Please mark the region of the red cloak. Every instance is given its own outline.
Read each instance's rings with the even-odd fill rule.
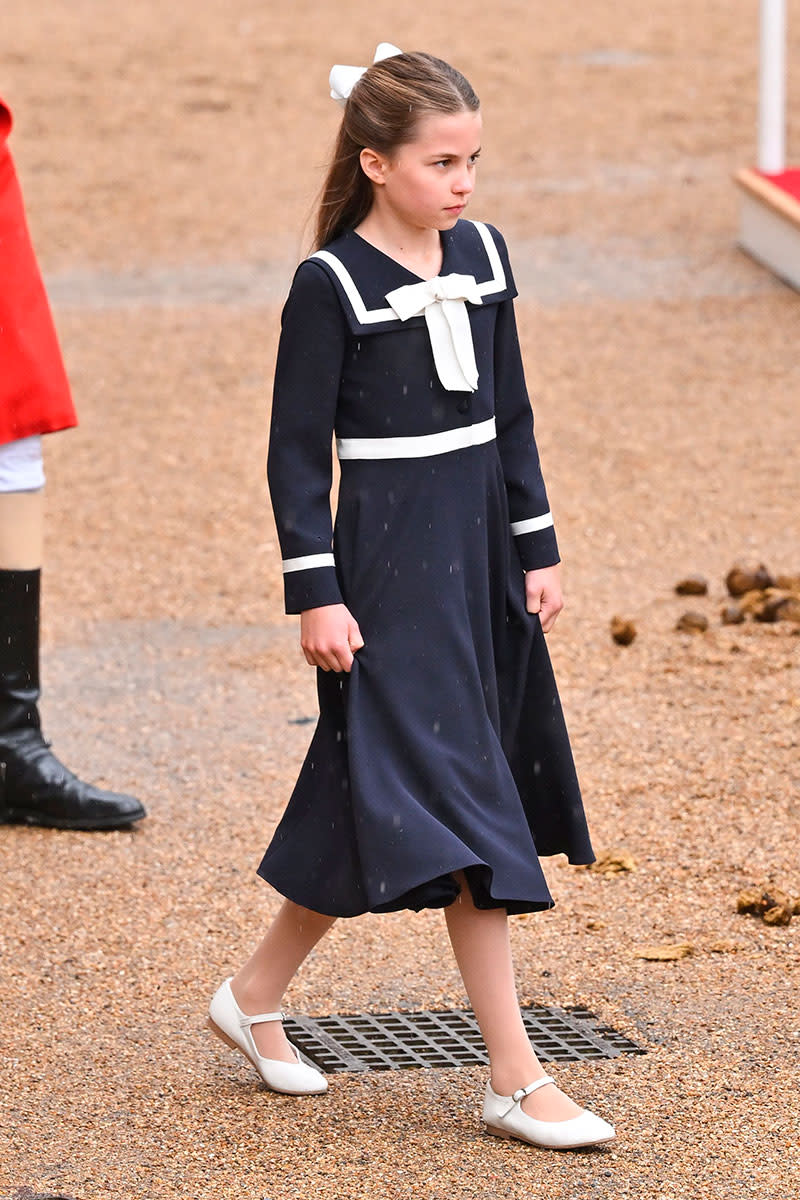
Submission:
[[[46,433],[74,426],[77,422],[66,374],[48,301],[29,235],[21,192],[7,142],[12,124],[10,111],[0,98],[0,445],[41,432]]]

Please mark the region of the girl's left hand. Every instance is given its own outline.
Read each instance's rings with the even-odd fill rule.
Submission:
[[[560,574],[560,566],[557,564],[550,567],[527,571],[525,574],[526,606],[529,613],[539,613],[543,633],[548,633],[552,628],[564,604],[561,587]]]

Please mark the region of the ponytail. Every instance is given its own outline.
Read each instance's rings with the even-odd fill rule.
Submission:
[[[351,136],[343,119],[336,141],[332,160],[322,189],[317,216],[315,249],[320,248],[347,230],[355,228],[367,216],[373,200],[372,184],[361,168],[360,157],[362,147]]]

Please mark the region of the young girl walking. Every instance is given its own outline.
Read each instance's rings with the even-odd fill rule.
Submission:
[[[338,916],[443,907],[452,948],[491,1060],[483,1114],[489,1132],[560,1150],[610,1141],[615,1129],[562,1094],[538,1061],[521,1021],[510,950],[507,915],[547,909],[553,904],[537,856],[565,853],[573,864],[594,861],[577,780],[544,638],[562,607],[557,548],[535,442],[512,305],[516,292],[503,238],[493,227],[461,217],[473,191],[481,138],[480,103],[468,81],[449,65],[425,53],[405,53],[383,44],[369,69],[334,67],[331,94],[344,104],[344,117],[319,208],[316,252],[298,267],[285,308],[276,369],[268,473],[282,553],[287,613],[300,613],[301,644],[307,662],[317,668],[320,719],[289,804],[258,871],[285,899],[265,938],[235,976],[221,984],[210,1005],[211,1028],[247,1056],[269,1088],[294,1095],[325,1092],[325,1076],[300,1061],[281,1028],[280,1001],[295,972]],[[335,434],[341,476],[335,527],[331,526],[331,438]]]

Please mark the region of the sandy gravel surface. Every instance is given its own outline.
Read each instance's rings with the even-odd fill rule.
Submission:
[[[513,3],[401,14],[384,0],[334,5],[221,0],[112,6],[92,0],[47,1],[4,8],[0,89],[18,113],[14,146],[82,417],[80,431],[50,439],[43,710],[48,734],[70,766],[143,796],[152,815],[134,834],[82,835],[1,827],[0,1198],[48,1193],[84,1200],[317,1200],[458,1200],[476,1197],[674,1200],[795,1200],[800,1174],[798,924],[771,928],[734,910],[739,888],[766,881],[800,897],[800,638],[791,624],[720,626],[724,571],[737,558],[800,574],[798,435],[800,299],[736,252],[733,169],[753,159],[756,7],[723,3]],[[382,38],[449,56],[470,74],[487,110],[486,150],[475,214],[507,232],[523,297],[518,309],[542,453],[564,556],[569,605],[550,640],[598,851],[625,850],[635,869],[612,877],[547,861],[556,909],[512,923],[523,1000],[586,1007],[648,1048],[647,1055],[556,1068],[564,1087],[618,1125],[613,1148],[559,1156],[485,1137],[478,1121],[483,1072],[469,1069],[334,1077],[327,1098],[294,1100],[266,1093],[248,1067],[202,1030],[207,996],[249,949],[277,902],[253,871],[284,803],[309,737],[314,685],[280,605],[277,545],[263,484],[266,418],[279,308],[337,115],[324,86],[331,58],[358,62]],[[337,926],[291,989],[288,1007],[309,1014],[464,1004],[439,913],[362,918]],[[671,590],[691,570],[708,575],[712,594],[686,602]],[[673,963],[635,957],[648,944],[690,944],[693,953]],[[706,635],[676,634],[673,624],[687,607],[710,616]],[[612,614],[635,620],[638,639],[623,649],[608,637]],[[791,142],[800,158],[800,77],[791,80]]]

